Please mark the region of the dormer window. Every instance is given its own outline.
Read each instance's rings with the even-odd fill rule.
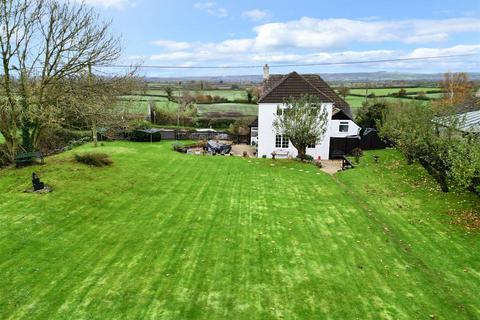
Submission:
[[[339,132],[346,133],[349,131],[349,122],[347,121],[341,121],[339,125]]]

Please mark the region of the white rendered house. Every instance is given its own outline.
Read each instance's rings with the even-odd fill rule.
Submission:
[[[313,74],[307,74],[301,75],[295,72],[284,75],[269,75],[268,66],[264,66],[264,74],[263,93],[259,100],[258,123],[258,127],[252,126],[251,129],[255,134],[255,142],[258,147],[257,153],[258,157],[266,157],[271,158],[274,153],[276,158],[296,157],[298,152],[285,135],[280,132],[276,132],[273,126],[273,122],[277,113],[281,113],[285,107],[284,102],[286,98],[298,98],[306,94],[317,96],[321,103],[321,107],[327,111],[329,121],[327,130],[322,141],[307,148],[307,154],[312,156],[315,159],[330,159],[330,139],[358,135],[360,127],[352,121],[350,107],[344,100],[340,98],[320,76]]]

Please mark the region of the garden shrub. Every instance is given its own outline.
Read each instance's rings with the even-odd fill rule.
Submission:
[[[46,131],[43,137],[40,142],[39,149],[42,153],[46,155],[60,152],[72,149],[72,148],[83,144],[91,140],[91,131],[76,131],[63,128],[54,128]]]
[[[82,145],[90,141],[92,139],[89,137],[85,137],[77,140],[73,140],[68,143],[68,145],[63,148],[62,151],[65,151],[70,150],[74,148]]]
[[[10,164],[10,162],[7,155],[8,154],[7,147],[5,144],[0,144],[0,167],[6,166]]]
[[[235,99],[234,98],[233,102],[241,104],[252,104],[253,102],[246,99],[242,99],[239,98]]]
[[[213,102],[216,103],[226,103],[230,101],[227,98],[219,96],[213,96]]]
[[[130,123],[130,127],[134,130],[142,130],[151,128],[152,124],[148,121],[143,119],[136,119]]]
[[[358,165],[360,162],[360,157],[363,156],[363,150],[360,148],[355,148],[353,150],[352,148],[351,154],[355,157],[355,161]]]
[[[172,146],[172,149],[175,151],[182,153],[186,153],[187,151],[187,147],[183,144],[179,142],[175,142]]]
[[[177,116],[176,112],[166,110],[161,108],[156,108],[156,106],[153,110],[155,113],[154,121],[155,119],[155,124],[164,125],[169,125],[176,124],[177,120]]]
[[[113,162],[109,157],[109,155],[104,153],[100,153],[90,152],[92,153],[76,154],[74,156],[76,161],[80,163],[86,164],[91,166],[102,167],[111,165]]]
[[[197,94],[195,97],[196,103],[203,104],[209,104],[213,102],[213,97],[211,95]]]
[[[297,159],[303,161],[312,161],[315,159],[310,155],[307,154],[302,157],[300,156],[297,156]]]
[[[233,118],[197,118],[196,123],[197,128],[198,127],[207,128],[213,127],[211,128],[228,128],[230,124],[234,123],[237,119]]]

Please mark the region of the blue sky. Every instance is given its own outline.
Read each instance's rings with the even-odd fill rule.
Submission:
[[[343,0],[295,1],[223,1],[85,0],[88,5],[95,6],[105,18],[112,20],[114,33],[121,34],[124,49],[121,63],[142,62],[147,65],[191,66],[258,65],[266,63],[273,65],[297,63],[315,63],[376,60],[462,54],[476,54],[476,56],[425,61],[336,66],[300,67],[299,72],[330,72],[387,71],[416,72],[480,71],[480,0],[425,0],[381,1],[377,0],[347,1]],[[262,73],[260,69],[166,70],[143,70],[150,75],[213,75]],[[285,72],[292,68],[277,68],[272,72]]]

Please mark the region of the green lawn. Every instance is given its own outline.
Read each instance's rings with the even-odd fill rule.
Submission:
[[[197,108],[199,115],[201,115],[210,112],[238,112],[245,116],[258,116],[258,104],[249,104],[227,103],[220,103],[218,104],[197,104]]]
[[[0,170],[0,319],[478,319],[480,315],[480,234],[449,223],[448,210],[479,207],[480,199],[468,194],[441,194],[428,176],[417,166],[406,166],[395,151],[368,152],[358,168],[330,177],[313,166],[294,162],[226,157],[199,157],[175,153],[170,150],[170,143],[140,144],[116,142],[97,149],[111,155],[115,163],[111,168],[92,168],[72,162],[72,152],[48,158],[46,166]],[[56,190],[48,195],[26,194],[32,170]],[[380,164],[371,163],[373,153],[380,155]],[[88,144],[73,152],[92,151]]]

